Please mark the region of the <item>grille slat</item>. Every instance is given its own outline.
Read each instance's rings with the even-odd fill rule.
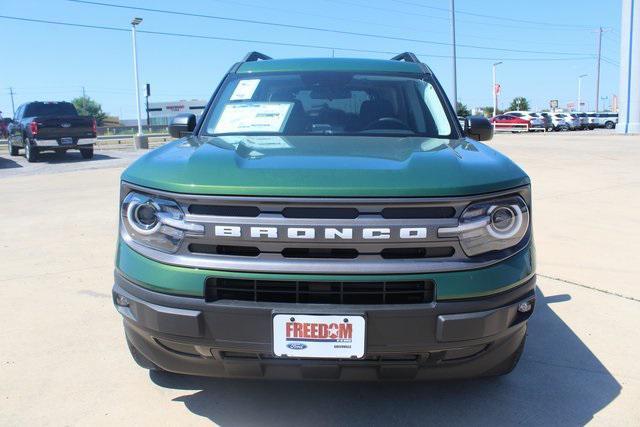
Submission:
[[[365,255],[376,255],[376,252],[360,252],[356,249],[352,248],[327,248],[287,247],[279,251],[261,251],[259,247],[251,246],[229,245],[217,245],[194,243],[190,243],[188,248],[191,253],[211,255],[221,255],[251,257],[256,257],[262,254],[276,253],[280,253],[283,258],[304,259],[356,259],[360,256]],[[399,248],[384,248],[378,254],[384,259],[409,259],[432,258],[448,258],[454,255],[455,249],[449,246],[433,246],[435,247]]]
[[[221,278],[210,278],[206,281],[205,290],[206,302],[212,302],[220,300],[233,300],[263,302],[273,302],[319,304],[351,304],[356,305],[371,304],[375,305],[386,304],[410,304],[429,303],[433,302],[435,291],[435,285],[433,281],[375,282],[336,282],[278,281],[248,280]]]

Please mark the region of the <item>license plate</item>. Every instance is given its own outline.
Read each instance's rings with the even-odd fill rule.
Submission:
[[[63,145],[72,145],[73,143],[73,138],[67,137],[65,137],[60,139],[60,143]]]
[[[302,358],[360,358],[364,357],[365,341],[365,320],[363,316],[341,315],[310,315],[288,314],[278,314],[273,317],[273,348],[275,356]]]

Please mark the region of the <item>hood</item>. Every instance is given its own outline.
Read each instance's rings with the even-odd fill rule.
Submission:
[[[166,191],[207,195],[345,197],[418,197],[471,195],[503,190],[529,184],[529,177],[508,158],[484,144],[465,139],[455,140],[415,137],[325,136],[247,136],[201,137],[191,136],[167,144],[150,152],[133,163],[122,175],[122,179],[130,183]]]

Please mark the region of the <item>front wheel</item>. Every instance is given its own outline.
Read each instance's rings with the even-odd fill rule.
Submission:
[[[89,148],[81,148],[80,151],[81,154],[84,159],[89,159],[93,158],[94,152],[93,146]]]
[[[18,156],[19,154],[19,147],[14,146],[11,141],[11,139],[9,139],[8,142],[8,147],[10,156]]]
[[[26,158],[28,162],[36,162],[38,158],[38,148],[34,146],[27,140],[25,142],[25,158]]]
[[[615,127],[615,123],[611,121],[607,121],[605,124],[605,128],[611,130],[609,129],[614,129]]]

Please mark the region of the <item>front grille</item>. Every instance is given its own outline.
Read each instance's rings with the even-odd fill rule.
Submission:
[[[269,207],[262,207],[250,205],[214,205],[192,204],[188,207],[189,213],[199,215],[207,215],[227,217],[257,217],[261,214],[278,214],[285,218],[298,219],[355,219],[362,215],[380,215],[386,219],[434,219],[451,218],[455,216],[457,210],[452,206],[435,206],[415,207],[411,206],[393,207],[385,207],[381,209],[377,207],[323,207],[317,206]]]
[[[205,297],[207,302],[226,300],[312,304],[349,304],[353,305],[408,304],[430,303],[434,301],[435,287],[434,282],[429,280],[420,281],[368,282],[298,281],[275,281],[220,278],[209,278],[205,285]]]

